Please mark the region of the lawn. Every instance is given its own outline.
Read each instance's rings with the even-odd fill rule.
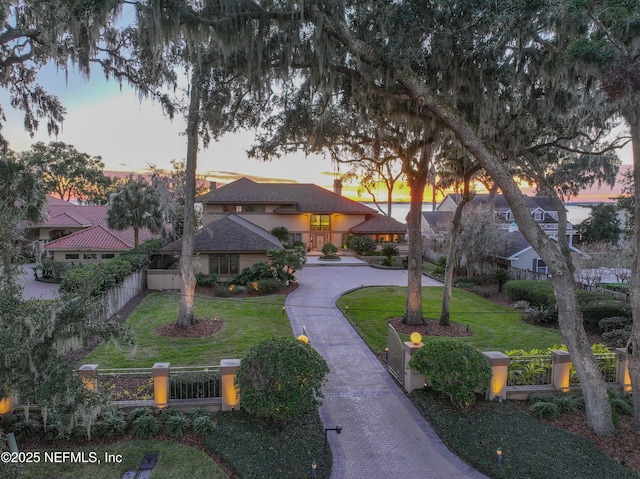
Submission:
[[[512,349],[530,350],[536,348],[543,349],[562,342],[560,332],[556,329],[535,326],[522,322],[521,311],[495,304],[471,292],[454,288],[452,294],[450,321],[468,326],[474,334],[460,339],[468,342],[483,351],[504,351]],[[382,353],[387,345],[387,319],[402,316],[406,306],[406,288],[389,286],[361,288],[339,298],[337,305],[346,315],[355,328],[374,352]],[[440,315],[443,287],[423,287],[423,316],[429,319],[438,319]]]
[[[285,295],[279,295],[241,298],[215,298],[204,296],[195,297],[195,316],[199,319],[217,318],[224,323],[222,330],[212,336],[203,338],[174,338],[157,335],[154,330],[159,326],[176,321],[178,315],[180,299],[179,295],[172,293],[152,293],[144,299],[127,320],[136,342],[135,346],[120,345],[113,341],[99,346],[82,360],[83,364],[99,364],[101,368],[139,368],[152,367],[155,362],[167,362],[175,366],[200,365],[216,365],[223,359],[241,359],[249,348],[263,340],[274,337],[291,335],[292,331],[287,315],[283,313]]]
[[[145,454],[150,453],[158,454],[158,460],[150,476],[154,479],[181,479],[188,475],[190,479],[228,479],[227,475],[206,453],[179,443],[169,441],[141,440],[134,440],[107,444],[67,447],[60,447],[39,450],[40,463],[27,465],[24,470],[24,477],[35,479],[46,479],[50,478],[63,479],[89,478],[96,479],[112,479],[122,477],[124,472],[138,469]],[[62,461],[62,455],[46,457],[45,452],[70,451],[76,454],[84,452],[87,463],[79,463],[78,459],[82,456],[77,456],[73,461],[68,458],[64,462],[54,463],[51,459]],[[107,462],[105,454],[110,455],[112,462]],[[101,462],[89,462],[95,459]]]

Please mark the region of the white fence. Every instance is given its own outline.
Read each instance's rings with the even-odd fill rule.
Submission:
[[[93,318],[100,321],[107,320],[117,313],[133,298],[139,293],[146,289],[146,268],[142,268],[128,276],[118,285],[96,297],[97,306]]]

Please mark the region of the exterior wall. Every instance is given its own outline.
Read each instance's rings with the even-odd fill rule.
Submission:
[[[178,269],[171,269],[163,270],[149,269],[147,272],[147,288],[153,290],[178,290],[181,288],[180,273]]]
[[[533,258],[539,258],[541,257],[531,248],[523,252],[518,254],[518,260],[511,260],[511,266],[517,268],[525,270],[532,270],[533,262]]]

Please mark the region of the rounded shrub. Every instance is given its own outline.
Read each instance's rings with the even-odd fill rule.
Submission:
[[[191,422],[188,417],[181,413],[179,414],[171,414],[165,417],[164,422],[164,431],[169,435],[173,437],[179,437],[185,434],[189,430],[191,426]]]
[[[489,388],[492,374],[488,361],[479,351],[470,345],[451,338],[439,337],[430,340],[421,348],[415,354],[409,362],[409,367],[425,375],[431,388],[447,396],[456,407],[464,408],[475,403],[477,393],[482,393]]]
[[[598,323],[598,326],[602,332],[613,331],[611,330],[630,328],[632,324],[632,318],[625,316],[614,316],[601,319]]]
[[[323,246],[321,252],[322,250],[323,255],[328,256],[334,256],[337,252],[337,247],[331,243],[325,243]]]
[[[530,412],[534,417],[541,418],[555,418],[560,416],[561,414],[559,407],[554,402],[540,401],[539,402],[533,403],[530,407]]]
[[[608,347],[613,348],[618,348],[625,347],[629,340],[631,333],[631,329],[629,326],[628,328],[616,329],[608,331],[602,333],[602,340]]]
[[[351,237],[348,243],[348,247],[355,250],[359,254],[360,254],[376,250],[376,242],[368,236],[355,236]]]
[[[242,398],[243,409],[253,415],[278,422],[287,422],[321,405],[318,398],[322,397],[321,388],[329,371],[326,361],[311,346],[292,337],[281,337],[265,340],[251,348],[241,362],[236,375],[236,384]]]

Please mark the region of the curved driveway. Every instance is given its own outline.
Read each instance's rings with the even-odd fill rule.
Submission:
[[[325,428],[340,425],[343,429],[339,436],[330,430],[328,437],[333,453],[333,467],[331,479],[385,478],[424,479],[485,478],[448,450],[348,322],[335,306],[335,301],[346,291],[366,285],[407,285],[407,271],[379,270],[366,266],[308,266],[296,273],[300,286],[287,298],[286,305],[295,336],[301,334],[304,327],[314,347],[327,361],[331,371],[323,389],[324,397],[320,413]],[[422,285],[441,284],[425,277]]]

